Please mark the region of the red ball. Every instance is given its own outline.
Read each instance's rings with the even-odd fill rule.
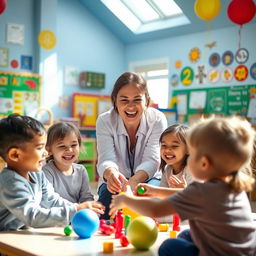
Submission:
[[[5,10],[7,5],[6,0],[0,0],[0,14],[2,14]]]
[[[254,18],[256,11],[256,7],[253,1],[251,0],[233,0],[229,5],[227,10],[227,14],[230,20],[234,23],[241,25],[245,24],[249,22]]]
[[[123,247],[127,247],[129,244],[128,238],[126,236],[122,236],[120,239],[120,243]]]

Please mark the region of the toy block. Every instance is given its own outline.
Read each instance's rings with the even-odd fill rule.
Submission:
[[[173,230],[171,230],[170,233],[170,238],[176,238],[177,236],[177,231]]]
[[[103,242],[103,253],[112,253],[113,251],[113,249],[114,245],[112,241],[107,241]]]
[[[160,232],[167,232],[169,228],[169,224],[159,224],[159,226],[158,227]]]

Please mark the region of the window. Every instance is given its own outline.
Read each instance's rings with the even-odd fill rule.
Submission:
[[[149,94],[154,104],[157,104],[159,108],[168,108],[169,96],[169,91],[168,72],[168,68],[167,61],[163,61],[165,62],[153,63],[145,65],[136,63],[132,64],[131,65],[131,70],[142,75],[147,82],[148,87],[149,91]]]

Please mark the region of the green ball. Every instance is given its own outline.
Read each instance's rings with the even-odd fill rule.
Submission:
[[[65,226],[64,231],[64,232],[66,236],[70,236],[73,230],[72,229],[69,225],[67,226]]]
[[[129,241],[136,249],[141,250],[146,250],[150,248],[155,242],[157,238],[158,234],[158,229],[156,224],[154,220],[151,218],[143,216],[139,216],[141,217],[136,217],[129,225],[127,231],[127,236]]]
[[[146,191],[147,190],[143,187],[138,187],[137,192],[138,195],[143,195]]]

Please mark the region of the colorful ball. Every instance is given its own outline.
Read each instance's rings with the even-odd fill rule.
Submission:
[[[75,232],[79,237],[84,238],[88,238],[90,237],[98,230],[99,226],[99,218],[97,214],[93,211],[89,209],[83,209],[75,213],[75,214],[72,219],[71,222],[72,227]]]
[[[130,243],[137,249],[142,250],[146,250],[150,248],[153,245],[157,238],[158,234],[158,230],[155,221],[151,218],[143,216],[142,216],[135,218],[129,225],[127,231],[127,236]]]
[[[138,195],[143,195],[146,191],[147,190],[143,187],[138,187],[137,192]]]
[[[72,229],[68,224],[66,227],[65,225],[64,232],[66,236],[70,236],[73,230]]]

